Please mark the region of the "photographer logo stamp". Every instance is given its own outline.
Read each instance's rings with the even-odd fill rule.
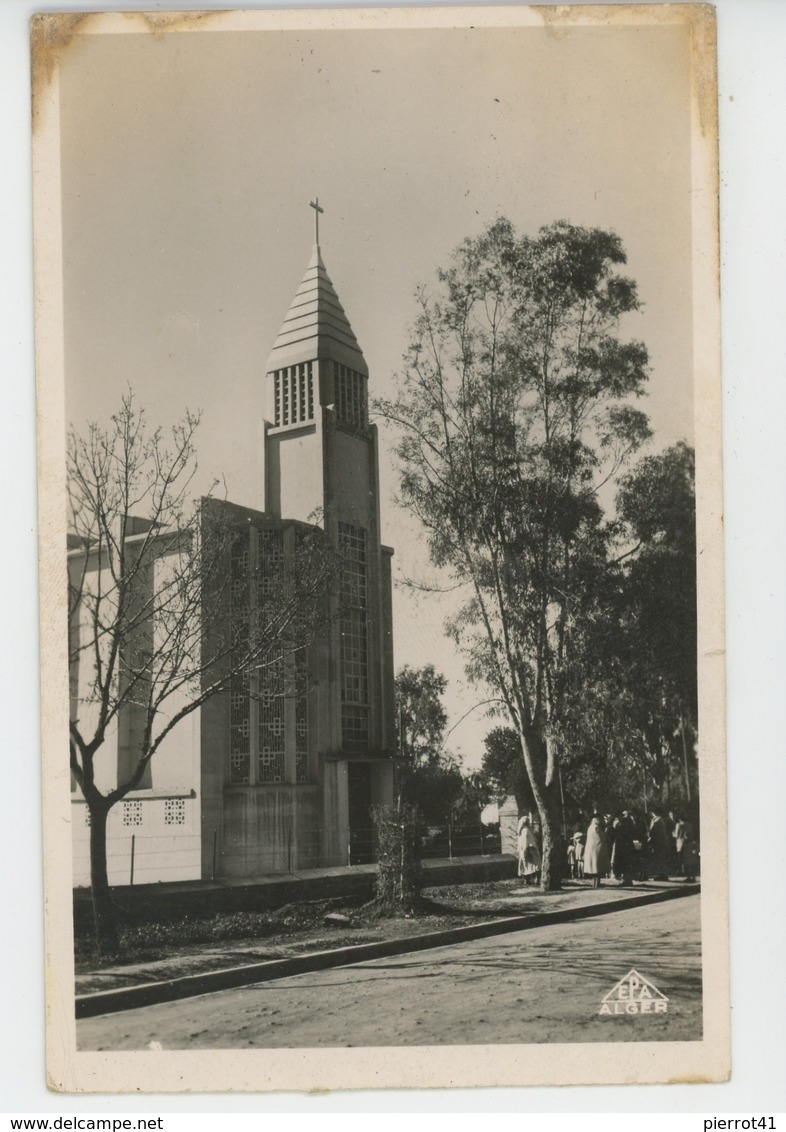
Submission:
[[[669,999],[651,982],[632,968],[603,998],[599,1011],[600,1015],[624,1014],[667,1013]]]

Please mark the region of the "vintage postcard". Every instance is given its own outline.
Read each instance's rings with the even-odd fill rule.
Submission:
[[[81,1093],[714,1082],[730,1075],[726,847],[715,18],[709,5],[626,6],[427,8],[39,15],[32,22],[35,235],[46,864],[47,1051],[50,1088]]]

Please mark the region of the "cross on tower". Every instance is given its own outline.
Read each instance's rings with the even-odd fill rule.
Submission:
[[[310,201],[309,204],[315,211],[315,243],[319,245],[319,214],[324,213],[324,209],[319,204],[318,195],[314,201]]]

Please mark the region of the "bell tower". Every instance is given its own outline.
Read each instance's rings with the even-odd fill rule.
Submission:
[[[354,830],[355,856],[370,851],[369,806],[391,798],[394,727],[391,587],[391,549],[381,546],[377,428],[369,423],[368,398],[369,368],[323,261],[319,241],[319,199],[310,204],[315,209],[316,231],[311,257],[273,346],[266,369],[266,404],[264,432],[264,511],[284,522],[293,520],[321,525],[332,544],[341,550],[349,600],[344,601],[322,652],[316,700],[325,800],[332,798],[332,816],[325,810],[325,831]],[[324,846],[325,858],[340,861],[345,850],[338,843]]]
[[[264,509],[282,518],[328,524],[326,530],[338,521],[354,519],[366,527],[377,526],[376,501],[367,499],[368,493],[376,494],[376,432],[368,423],[368,366],[324,264],[318,240],[321,208],[315,200],[316,239],[308,265],[275,341],[266,368],[266,400]]]

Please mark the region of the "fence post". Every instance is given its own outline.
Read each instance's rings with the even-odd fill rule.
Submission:
[[[134,882],[135,847],[135,834],[132,834],[131,839],[131,850],[130,873],[130,886],[133,886]]]
[[[448,828],[448,838],[449,858],[452,859],[452,810],[449,815]]]
[[[479,819],[480,838],[481,856],[485,856],[485,851],[484,836],[483,825],[482,820]]]
[[[212,861],[212,875],[211,879],[214,881],[216,877],[217,851],[217,829],[214,829],[213,834]]]

